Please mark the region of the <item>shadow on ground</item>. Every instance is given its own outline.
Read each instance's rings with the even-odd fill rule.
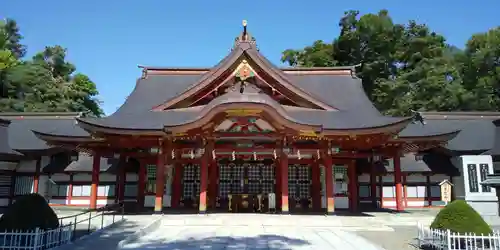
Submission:
[[[111,226],[104,231],[98,235],[93,235],[89,237],[78,239],[72,244],[63,246],[62,248],[58,248],[58,250],[99,250],[116,249],[119,242],[137,231],[138,226],[137,222],[126,220],[125,221],[119,222]],[[86,234],[87,230],[82,228],[80,234]]]
[[[160,240],[133,244],[125,247],[128,249],[148,249],[169,250],[192,249],[214,249],[212,250],[221,249],[269,249],[273,250],[284,249],[291,249],[294,247],[310,245],[312,243],[301,239],[297,239],[276,235],[261,235],[254,237],[230,237],[226,236],[201,238],[187,238],[182,240],[168,241]]]

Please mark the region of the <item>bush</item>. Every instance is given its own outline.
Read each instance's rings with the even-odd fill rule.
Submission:
[[[38,194],[29,194],[18,198],[12,205],[8,207],[6,211],[0,219],[0,230],[4,231],[17,230],[33,230],[37,228],[44,230],[54,229],[59,227],[59,221],[56,214],[48,204],[44,197]]]
[[[455,200],[442,209],[437,215],[432,223],[430,227],[436,229],[449,229],[450,231],[463,234],[464,233],[473,233],[481,235],[482,234],[486,235],[492,233],[492,230],[488,224],[484,220],[466,201],[462,200]]]

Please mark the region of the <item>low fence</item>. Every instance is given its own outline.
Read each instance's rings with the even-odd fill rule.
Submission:
[[[456,233],[449,230],[433,229],[418,223],[418,234],[417,238],[418,244],[421,249],[457,250],[500,250],[500,231],[495,231],[489,235],[477,235],[472,233],[462,234]]]
[[[55,229],[46,231],[38,229],[27,231],[16,231],[0,232],[0,250],[41,250],[48,249],[67,244],[83,236],[91,233],[124,219],[124,209],[123,204],[114,204],[94,210],[88,210],[78,214],[59,218],[59,227]]]

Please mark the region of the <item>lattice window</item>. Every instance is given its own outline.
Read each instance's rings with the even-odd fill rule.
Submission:
[[[199,196],[200,186],[199,188],[200,174],[200,170],[199,165],[195,164],[189,164],[184,166],[183,181],[183,199],[195,199]]]
[[[156,193],[156,174],[157,168],[156,170],[156,165],[150,164],[151,165],[146,165],[146,193]]]

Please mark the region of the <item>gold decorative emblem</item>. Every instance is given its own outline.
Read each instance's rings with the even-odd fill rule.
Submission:
[[[231,109],[225,111],[227,115],[232,116],[255,116],[259,115],[262,111],[263,110],[255,109]]]
[[[243,81],[251,77],[254,77],[255,75],[254,71],[255,72],[246,60],[242,60],[240,64],[236,69],[234,72],[234,75],[241,81]]]

